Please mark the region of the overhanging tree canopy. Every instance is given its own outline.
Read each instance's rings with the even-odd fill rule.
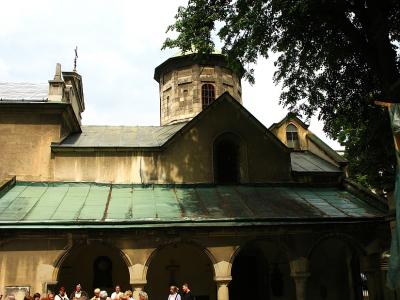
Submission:
[[[350,174],[367,185],[381,191],[392,188],[394,181],[395,163],[393,143],[388,115],[383,109],[373,104],[374,99],[390,99],[398,102],[400,85],[399,57],[400,37],[400,0],[369,0],[365,1],[351,0],[267,0],[263,1],[249,0],[189,0],[187,7],[180,7],[176,16],[176,22],[167,29],[178,32],[177,38],[166,40],[163,47],[179,47],[183,52],[195,49],[200,53],[210,53],[214,48],[212,35],[218,25],[217,34],[223,43],[223,50],[234,68],[237,59],[244,67],[254,64],[259,56],[267,57],[270,51],[279,53],[279,57],[275,63],[276,69],[274,80],[282,83],[283,89],[280,99],[281,103],[293,111],[301,112],[308,117],[317,112],[325,124],[324,129],[330,136],[337,139],[345,145],[350,163]],[[254,81],[252,67],[247,67],[245,75],[250,82]]]

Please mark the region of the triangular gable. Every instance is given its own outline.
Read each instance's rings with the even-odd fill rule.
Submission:
[[[295,120],[294,121],[305,129],[308,129],[309,125],[303,122],[295,113],[289,112],[282,120],[277,123],[273,123],[269,128],[270,132],[271,131],[282,126],[285,123],[291,120]]]
[[[220,96],[207,107],[203,110],[171,137],[163,146],[167,146],[171,143],[180,135],[188,131],[201,121],[204,117],[215,109],[220,105],[226,103],[235,107],[236,110],[242,114],[254,124],[256,129],[262,132],[267,136],[279,147],[286,152],[290,152],[290,149],[283,143],[266,127],[255,117],[242,105],[229,94],[229,92],[225,92]]]

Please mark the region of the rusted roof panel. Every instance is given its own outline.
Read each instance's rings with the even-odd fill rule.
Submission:
[[[384,217],[385,211],[376,208],[345,190],[337,188],[330,188],[259,186],[240,185],[236,186],[206,186],[186,185],[182,186],[154,185],[116,185],[89,183],[48,183],[18,182],[0,198],[0,226],[7,224],[38,224],[43,223],[47,226],[67,223],[72,224],[89,223],[103,226],[117,222],[149,224],[171,222],[182,222],[219,221],[224,220],[236,222],[249,222],[257,220],[274,220],[279,219],[285,221],[322,219],[320,220],[369,218]]]

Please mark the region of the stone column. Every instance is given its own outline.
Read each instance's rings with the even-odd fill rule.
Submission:
[[[228,285],[232,278],[231,277],[228,277],[224,278],[215,278],[215,281],[217,285],[217,300],[229,300],[229,292]]]
[[[290,261],[291,276],[294,279],[296,288],[296,299],[299,300],[305,300],[306,298],[306,287],[307,281],[310,275],[309,268],[309,261],[306,257],[302,257],[297,259]]]
[[[133,295],[134,299],[139,300],[139,292],[143,291],[144,287],[147,283],[146,281],[136,281],[133,283],[131,283],[133,291]]]

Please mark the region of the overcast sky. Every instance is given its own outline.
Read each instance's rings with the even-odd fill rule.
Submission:
[[[177,49],[161,51],[161,47],[166,35],[165,31],[168,25],[173,23],[175,14],[179,5],[185,5],[186,0],[109,1],[90,0],[80,1],[13,0],[4,2],[0,11],[0,81],[19,82],[46,82],[53,77],[56,63],[62,63],[62,70],[69,71],[73,69],[74,49],[77,44],[79,57],[77,70],[83,78],[86,111],[83,115],[83,124],[124,125],[159,125],[159,105],[158,84],[153,78],[154,68],[172,55],[177,54]],[[288,112],[277,104],[281,88],[273,83],[272,76],[274,71],[273,60],[260,59],[255,69],[256,85],[250,86],[246,81],[242,82],[242,94],[244,106],[267,127],[283,118]],[[340,149],[339,144],[326,138],[322,131],[322,124],[313,117],[309,128],[335,149]]]

